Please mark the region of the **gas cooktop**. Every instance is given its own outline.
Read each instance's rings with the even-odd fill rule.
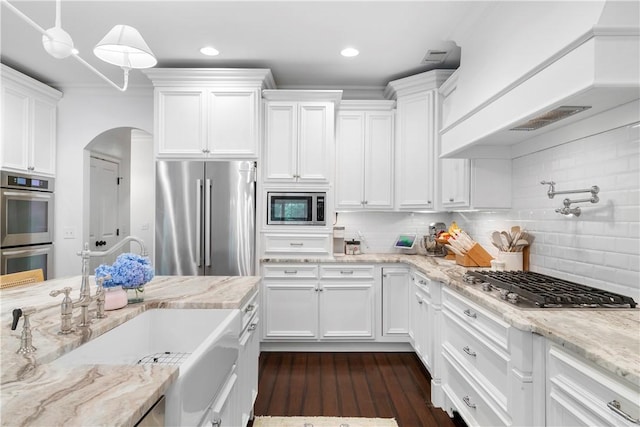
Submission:
[[[586,308],[636,308],[636,303],[632,298],[611,292],[533,272],[515,271],[468,271],[463,279],[468,283],[480,283],[485,291],[491,291],[494,287],[499,290],[502,298],[516,305],[535,307]]]

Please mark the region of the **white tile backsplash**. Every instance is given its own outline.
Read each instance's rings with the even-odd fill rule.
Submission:
[[[489,251],[495,254],[496,250],[489,241],[490,234],[494,229],[502,230],[518,224],[536,237],[531,249],[530,266],[531,270],[628,295],[640,303],[640,128],[636,125],[615,129],[525,156],[513,160],[512,192],[513,207],[509,212],[497,213],[466,212],[453,214],[453,218]],[[556,181],[556,190],[587,189],[596,184],[600,187],[599,204],[581,203],[582,215],[576,218],[563,217],[554,210],[560,208],[565,197],[576,199],[588,197],[588,193],[559,195],[552,199],[547,198],[548,186],[539,184],[542,179]]]

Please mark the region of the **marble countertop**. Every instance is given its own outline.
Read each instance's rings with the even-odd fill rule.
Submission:
[[[263,259],[262,263],[403,263],[416,268],[432,280],[436,280],[457,291],[471,300],[490,310],[515,328],[539,334],[589,360],[605,370],[625,379],[636,387],[640,387],[640,309],[571,309],[537,308],[525,309],[514,306],[500,299],[497,291],[485,292],[479,286],[466,283],[461,279],[468,269],[443,258],[400,254],[364,254],[360,255],[349,255],[333,258],[308,258],[304,259],[274,258]]]
[[[240,308],[259,287],[260,277],[202,277],[160,276],[145,285],[145,303],[132,304],[122,309],[107,312],[107,318],[94,321],[90,327],[80,328],[70,335],[57,335],[60,328],[60,304],[62,296],[55,298],[49,296],[50,291],[68,286],[73,289],[71,294],[75,301],[79,294],[80,280],[80,276],[47,281],[34,286],[0,291],[1,342],[0,425],[23,426],[83,425],[133,426],[167,390],[178,376],[178,368],[174,366],[113,366],[101,365],[67,368],[48,363],[63,354],[100,335],[150,308]],[[38,311],[30,317],[34,346],[38,349],[33,355],[25,356],[15,354],[20,345],[20,337],[23,320],[15,331],[10,330],[13,308],[34,306]],[[74,324],[79,312],[77,308],[74,312]]]

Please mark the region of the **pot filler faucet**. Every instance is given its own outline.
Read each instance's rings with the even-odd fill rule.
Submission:
[[[103,318],[107,316],[104,313],[104,289],[102,285],[105,278],[100,278],[96,280],[98,290],[93,298],[90,293],[89,272],[89,260],[93,257],[102,257],[110,255],[120,249],[126,244],[133,241],[137,243],[140,247],[142,256],[148,256],[147,251],[144,243],[141,239],[134,236],[127,236],[108,250],[104,251],[93,251],[89,250],[89,244],[85,242],[83,250],[77,253],[82,259],[82,276],[79,300],[73,302],[69,296],[70,288],[66,288],[58,291],[53,291],[49,294],[54,297],[64,293],[61,309],[61,334],[67,334],[73,331],[71,324],[72,310],[79,306],[81,310],[80,322],[78,326],[83,327],[88,326],[91,322],[88,309],[92,301],[96,300],[97,306],[97,318]]]

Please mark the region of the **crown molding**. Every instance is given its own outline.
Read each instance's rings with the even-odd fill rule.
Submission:
[[[271,89],[275,88],[275,81],[270,69],[217,68],[150,68],[141,71],[149,77],[155,87],[173,87],[177,86],[186,87],[204,86],[211,87],[247,87],[265,89]]]
[[[439,88],[456,70],[449,70],[437,69],[389,82],[384,92],[385,98],[390,99],[395,99],[399,96],[409,95],[417,92]]]

